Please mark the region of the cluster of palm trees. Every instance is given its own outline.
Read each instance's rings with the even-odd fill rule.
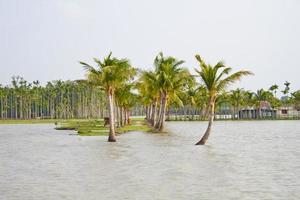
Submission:
[[[231,68],[227,67],[220,61],[214,66],[209,65],[204,62],[199,55],[195,55],[200,66],[200,70],[196,69],[198,76],[202,81],[203,85],[200,85],[196,90],[192,88],[196,85],[195,78],[187,69],[182,67],[183,61],[170,56],[166,57],[161,53],[154,60],[154,71],[143,71],[140,76],[135,85],[139,92],[141,102],[146,108],[146,119],[158,132],[163,130],[167,111],[170,107],[170,105],[183,106],[182,95],[182,91],[188,91],[188,100],[191,106],[196,105],[196,94],[203,94],[202,99],[208,100],[206,109],[209,117],[209,125],[203,137],[197,144],[205,144],[211,131],[211,127],[213,122],[215,110],[215,104],[218,97],[224,92],[228,85],[238,80],[243,76],[253,74],[248,71],[241,71],[231,74]],[[109,100],[110,108],[110,133],[108,141],[116,141],[114,130],[115,123],[114,118],[114,105],[115,91],[120,91],[123,85],[129,84],[127,82],[133,78],[133,68],[131,68],[128,61],[126,63],[127,68],[123,72],[122,76],[118,76],[117,72],[110,69],[118,69],[122,67],[119,63],[122,59],[111,58],[111,54],[101,62],[95,59],[98,65],[97,69],[83,62],[80,63],[88,70],[88,79],[95,82],[96,84],[104,86],[106,92]],[[105,79],[109,75],[114,78],[114,81]],[[113,62],[109,62],[106,64],[106,60],[116,60]],[[104,71],[109,69],[109,74]],[[110,88],[113,88],[113,92],[111,92]]]
[[[106,110],[106,101],[103,100],[104,96],[103,92],[93,85],[89,84],[84,80],[74,81],[60,81],[60,80],[49,82],[43,87],[38,80],[31,83],[18,76],[12,78],[12,86],[0,86],[0,119],[60,119],[83,118],[93,118],[104,117]]]
[[[202,118],[208,118],[209,122],[206,132],[197,145],[201,145],[205,144],[209,136],[217,107],[221,108],[224,103],[229,104],[233,109],[234,116],[238,116],[237,113],[242,106],[259,106],[261,101],[270,101],[273,107],[280,105],[280,101],[276,97],[277,86],[272,86],[269,91],[259,90],[256,93],[239,89],[226,92],[228,86],[245,76],[254,74],[252,72],[243,70],[230,74],[232,68],[225,66],[221,61],[213,66],[208,64],[198,55],[194,56],[198,62],[200,67],[195,69],[197,75],[192,75],[186,68],[182,67],[183,61],[170,56],[166,57],[161,52],[154,60],[154,69],[149,71],[141,71],[137,80],[133,82],[134,70],[127,61],[127,67],[122,76],[114,75],[119,70],[109,72],[117,83],[107,81],[105,70],[111,68],[120,69],[119,59],[111,58],[111,54],[101,62],[95,60],[98,65],[98,70],[85,63],[81,62],[88,71],[89,80],[95,79],[100,80],[97,85],[103,85],[108,97],[110,104],[110,121],[111,129],[108,141],[116,141],[114,130],[115,122],[113,114],[116,104],[118,108],[118,103],[114,103],[111,99],[115,99],[116,94],[126,91],[126,97],[121,99],[129,101],[133,99],[140,102],[146,109],[146,119],[153,128],[158,131],[163,131],[166,116],[169,117],[171,108],[179,108],[184,106],[188,109],[186,113],[192,114],[192,120],[195,113],[194,107],[198,107],[202,114]],[[109,92],[109,86],[114,85],[114,93]],[[131,92],[133,88],[138,90],[138,96]],[[111,59],[116,61],[105,64],[107,59]],[[196,82],[197,77],[201,79],[201,83]],[[137,98],[129,98],[129,96],[134,96]],[[119,103],[122,111],[123,106]],[[117,99],[123,96],[118,95]],[[122,121],[122,119],[116,122]]]
[[[267,90],[261,89],[256,92],[247,91],[240,88],[231,91],[227,91],[228,86],[245,76],[253,74],[249,71],[239,71],[231,74],[232,69],[219,62],[215,65],[208,64],[198,55],[194,56],[199,64],[195,69],[196,75],[192,75],[187,68],[183,67],[184,61],[160,53],[154,58],[154,70],[145,71],[132,67],[129,60],[116,58],[111,53],[102,60],[94,58],[95,66],[80,61],[86,71],[87,80],[67,81],[52,81],[43,86],[37,81],[30,83],[19,77],[13,77],[11,86],[0,86],[0,119],[61,118],[103,118],[109,116],[110,130],[108,142],[116,142],[116,126],[119,127],[130,124],[130,114],[134,108],[136,115],[146,115],[147,122],[157,131],[163,131],[165,120],[171,120],[174,114],[176,120],[208,120],[208,127],[203,136],[197,144],[205,144],[209,136],[216,113],[222,113],[223,108],[230,109],[233,118],[238,118],[238,113],[241,108],[249,107],[260,109],[260,102],[268,101],[273,108],[288,104],[300,109],[300,90],[290,93],[290,82],[284,82],[285,88],[282,92],[284,98],[278,99],[277,94],[279,86],[274,84]]]
[[[86,71],[87,78],[90,83],[97,86],[106,93],[108,101],[109,109],[109,118],[110,130],[108,140],[110,142],[115,142],[116,140],[115,122],[118,121],[119,126],[125,125],[129,123],[129,108],[133,106],[136,99],[136,95],[131,92],[132,84],[135,74],[136,76],[137,70],[133,67],[132,67],[128,59],[119,59],[115,57],[112,57],[112,53],[111,53],[101,61],[94,57],[94,61],[98,67],[94,67],[84,62],[80,62],[84,67]],[[118,119],[115,119],[115,113],[117,113]]]
[[[201,145],[205,144],[209,136],[214,118],[216,100],[225,90],[229,84],[233,83],[238,80],[243,76],[253,74],[248,71],[241,71],[229,74],[232,70],[230,67],[226,67],[222,62],[219,62],[214,66],[205,63],[203,59],[198,55],[195,56],[199,63],[200,69],[196,68],[197,75],[201,80],[202,85],[198,86],[197,89],[192,89],[195,84],[195,76],[192,76],[187,69],[181,67],[184,61],[178,61],[172,57],[163,57],[162,52],[155,59],[154,63],[155,71],[144,72],[141,78],[142,83],[140,87],[141,89],[141,93],[144,93],[145,101],[148,105],[147,119],[157,130],[162,131],[165,118],[166,110],[168,105],[172,105],[172,103],[179,106],[183,104],[180,93],[185,90],[187,91],[189,104],[192,106],[196,104],[196,95],[198,92],[198,99],[201,99],[200,104],[207,102],[206,107],[206,111],[208,114],[209,123],[206,132],[197,145],[201,144]],[[159,102],[159,109],[157,109],[157,105]]]
[[[299,103],[300,99],[299,94],[300,94],[300,90],[293,92],[289,92],[289,88],[290,82],[284,82],[285,90],[281,91],[283,96],[280,98],[277,97],[277,92],[279,88],[278,84],[271,85],[269,89],[260,89],[255,92],[245,90],[241,88],[238,88],[222,94],[221,97],[217,103],[219,110],[222,110],[222,106],[225,104],[229,105],[232,109],[232,113],[231,113],[234,118],[239,118],[238,111],[242,108],[253,108],[257,110],[259,114],[261,114],[260,110],[261,108],[261,102],[269,102],[271,109],[276,109],[282,106],[291,106],[299,110]],[[262,116],[258,115],[257,118],[262,118]]]
[[[147,108],[146,117],[148,121],[156,130],[161,131],[163,130],[167,110],[171,102],[176,104],[182,105],[182,101],[179,96],[179,95],[193,78],[187,69],[181,66],[184,62],[173,57],[164,57],[161,52],[155,59],[154,64],[155,69],[152,71],[143,71],[137,85],[137,87],[142,98],[142,102]]]
[[[21,77],[17,76],[12,78],[11,86],[4,86],[0,85],[0,119],[86,119],[103,118],[107,116],[108,114],[107,102],[105,92],[95,85],[85,80],[67,81],[58,80],[49,82],[42,86],[39,81],[28,82]],[[138,115],[143,115],[145,110],[132,100],[136,97],[129,94],[129,87],[122,93],[117,93],[120,97],[118,103],[120,105],[124,108],[123,112],[129,113],[129,108],[134,107],[133,114]],[[126,95],[130,95],[129,99]]]

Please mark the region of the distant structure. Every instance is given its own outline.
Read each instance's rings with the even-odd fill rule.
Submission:
[[[261,101],[259,106],[258,108],[250,107],[244,108],[240,110],[239,111],[238,116],[239,114],[239,119],[262,119],[260,118],[267,119],[275,119],[277,116],[277,110],[272,108],[269,102],[267,101]]]
[[[293,106],[282,106],[278,108],[277,113],[277,117],[280,118],[284,119],[288,118],[286,119],[293,118],[300,118],[300,109],[297,109]]]

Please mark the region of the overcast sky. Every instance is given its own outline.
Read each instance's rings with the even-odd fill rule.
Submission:
[[[139,0],[110,0],[106,1],[48,0],[0,0],[0,84],[9,85],[12,75],[19,75],[30,81],[39,79],[42,83],[56,79],[79,79],[84,77],[84,71],[77,61],[81,60],[91,63],[93,57],[104,58],[111,50],[116,57],[128,57],[134,66],[141,68],[151,68],[155,56],[161,51],[166,55],[171,55],[186,61],[185,65],[193,72],[193,68],[198,66],[193,56],[198,53],[209,63],[214,64],[219,60],[223,60],[227,65],[232,67],[236,70],[245,69],[253,71],[255,76],[245,78],[235,86],[253,90],[260,88],[267,88],[276,82],[283,90],[283,84],[287,79],[291,84],[292,90],[300,89],[300,1],[296,0],[202,0],[151,0],[147,1]]]

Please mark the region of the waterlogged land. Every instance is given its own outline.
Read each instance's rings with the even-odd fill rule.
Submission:
[[[7,124],[7,125],[12,124],[10,125],[16,124],[14,125],[21,124],[55,124],[55,130],[71,130],[76,131],[72,134],[77,134],[81,136],[107,136],[109,132],[109,125],[104,126],[104,122],[103,119],[70,119],[66,120],[60,119],[43,119],[39,120],[0,120],[0,125]],[[130,125],[126,125],[121,127],[116,128],[118,134],[120,134],[132,131],[136,131],[149,132],[153,130],[146,122],[142,117],[138,118],[136,117],[131,119]]]
[[[166,129],[169,133],[155,134],[147,132],[135,131],[119,135],[117,143],[107,143],[107,137],[90,137],[74,135],[74,130],[65,130],[57,131],[54,124],[0,124],[0,199],[69,199],[76,200],[85,199],[89,200],[100,199],[104,200],[115,199],[136,199],[155,200],[162,199],[166,200],[189,199],[193,200],[204,199],[212,200],[219,199],[266,199],[279,200],[283,199],[296,200],[300,199],[300,121],[217,121],[208,144],[200,147],[193,145],[206,130],[207,122],[166,122]]]

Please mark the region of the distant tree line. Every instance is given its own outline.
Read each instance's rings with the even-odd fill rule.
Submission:
[[[69,81],[62,81],[60,80],[49,82],[43,87],[38,80],[31,83],[18,76],[12,78],[11,86],[4,86],[0,85],[0,119],[68,119],[77,118],[81,119],[96,118],[102,118],[108,115],[107,102],[105,94],[103,90],[85,80]],[[137,115],[143,112],[142,108],[136,108],[133,109],[133,113]]]
[[[212,123],[216,115],[230,115],[232,119],[238,119],[240,108],[249,108],[257,110],[258,118],[264,117],[261,114],[261,102],[268,102],[271,108],[275,109],[281,106],[289,106],[300,110],[300,90],[291,92],[289,82],[284,83],[283,97],[278,97],[279,86],[275,84],[267,89],[261,89],[254,92],[238,88],[228,92],[227,87],[244,76],[253,74],[249,71],[239,71],[231,74],[232,69],[219,62],[213,66],[206,63],[198,54],[195,58],[200,65],[195,69],[196,75],[191,74],[188,69],[183,67],[184,61],[160,53],[154,58],[154,70],[141,70],[133,67],[127,58],[119,59],[110,54],[101,60],[94,58],[95,67],[85,62],[80,62],[86,72],[87,80],[65,81],[60,80],[49,82],[45,85],[41,85],[39,81],[29,82],[18,76],[12,78],[10,86],[0,86],[0,119],[70,119],[74,118],[87,119],[108,117],[110,122],[110,132],[108,140],[112,142],[116,141],[115,132],[115,126],[119,127],[130,124],[130,115],[145,116],[149,124],[157,131],[163,131],[165,120],[209,120],[208,128],[202,139],[196,144],[204,144],[208,137]]]
[[[4,86],[0,85],[0,119],[67,119],[76,118],[80,119],[97,118],[101,118],[109,116],[107,98],[104,91],[100,89],[86,80],[68,81],[64,81],[58,80],[49,82],[43,87],[39,81],[28,82],[21,77],[16,76],[12,78],[11,86]],[[223,92],[216,100],[216,114],[225,115],[232,115],[234,119],[238,119],[238,111],[242,108],[249,107],[259,109],[261,101],[266,101],[270,103],[271,107],[275,109],[281,106],[291,106],[300,111],[300,90],[291,93],[289,87],[290,83],[284,82],[285,89],[281,91],[283,97],[279,98],[278,91],[279,87],[275,84],[268,89],[261,89],[254,92],[238,88],[227,92]],[[168,105],[166,109],[166,120],[178,120],[182,121],[197,120],[205,120],[207,117],[208,95],[205,87],[196,83],[193,78],[189,78],[181,89],[175,92],[178,95],[168,100]],[[157,93],[154,88],[155,83],[142,84],[152,72],[148,72],[144,71],[135,85],[128,85],[122,89],[122,92],[116,91],[117,100],[114,105],[123,104],[124,100],[129,104],[122,108],[118,107],[119,110],[117,114],[121,115],[121,109],[126,109],[131,111],[131,115],[138,116],[154,114],[150,111],[159,106],[158,95],[152,99],[153,93]],[[139,95],[131,93],[134,87],[139,89]],[[152,101],[151,107],[147,105]],[[136,97],[127,98],[132,95]]]

